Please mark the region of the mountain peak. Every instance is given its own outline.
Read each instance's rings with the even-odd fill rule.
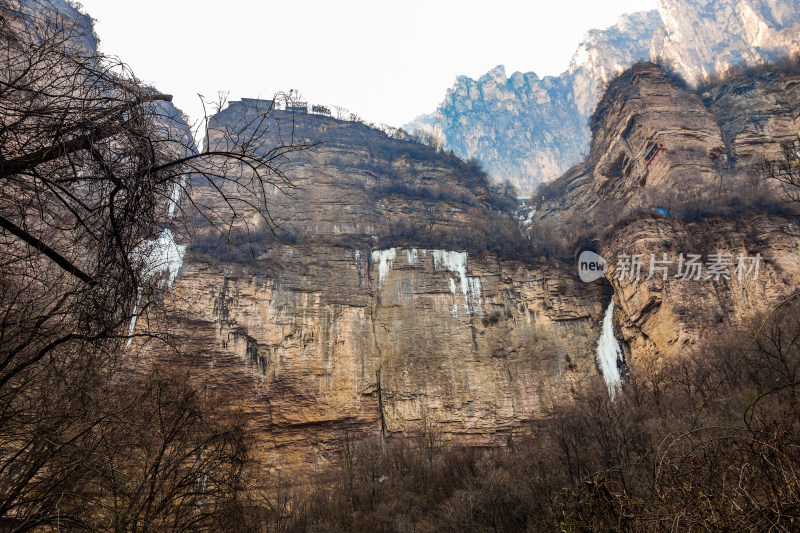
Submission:
[[[493,81],[497,84],[506,84],[507,78],[505,68],[503,64],[499,64],[490,70],[485,74],[478,79],[479,83],[485,83],[488,81]]]
[[[508,80],[503,64],[496,66],[476,80],[460,76],[438,109],[445,146],[463,157],[480,159],[492,177],[512,183],[525,192],[556,178],[581,159],[588,149],[590,137],[587,124],[600,95],[611,80],[636,62],[657,59],[671,66],[691,84],[703,83],[712,73],[723,72],[737,64],[770,61],[800,48],[800,0],[660,0],[656,10],[624,14],[610,28],[589,30],[573,55],[568,70],[559,76],[540,79],[533,74],[514,75]]]

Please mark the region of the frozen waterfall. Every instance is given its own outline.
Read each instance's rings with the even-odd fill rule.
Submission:
[[[617,340],[614,336],[613,325],[613,319],[614,303],[612,299],[605,313],[603,321],[601,334],[596,351],[596,361],[601,371],[609,391],[610,396],[613,400],[621,384],[621,378],[618,365],[618,361],[622,361],[622,353],[621,348]]]

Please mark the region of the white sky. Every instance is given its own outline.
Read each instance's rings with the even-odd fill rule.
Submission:
[[[310,103],[344,106],[367,120],[400,126],[420,114],[433,111],[458,74],[477,78],[498,64],[505,64],[507,73],[535,71],[539,76],[559,74],[565,70],[574,51],[587,29],[613,26],[620,14],[656,8],[656,0],[515,0],[462,1],[416,0],[386,2],[353,0],[290,2],[247,0],[139,0],[130,3],[113,0],[80,0],[86,12],[94,18],[102,52],[123,58],[139,78],[174,96],[174,103],[195,120],[203,113],[196,93],[215,98],[218,91],[230,91],[231,101],[244,97],[270,97],[279,90],[298,89]]]

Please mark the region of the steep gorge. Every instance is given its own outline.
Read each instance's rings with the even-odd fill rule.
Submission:
[[[600,386],[617,372],[645,379],[662,361],[696,355],[732,328],[741,329],[800,283],[800,228],[794,218],[750,210],[734,218],[707,216],[694,220],[652,212],[652,207],[668,200],[676,211],[690,200],[714,202],[724,175],[727,186],[745,185],[757,158],[776,153],[797,127],[796,74],[767,71],[754,82],[760,94],[785,96],[743,101],[735,98],[745,80],[734,78],[699,95],[653,64],[637,64],[612,83],[593,118],[593,149],[585,162],[553,185],[567,192],[539,207],[532,217],[571,231],[592,225],[598,252],[612,263],[604,281],[581,283],[571,262],[518,252],[531,244],[518,233],[511,202],[470,165],[420,144],[397,140],[361,124],[273,110],[268,123],[276,144],[290,128],[295,138],[320,144],[297,156],[286,171],[295,186],[286,194],[275,188],[270,207],[280,224],[277,238],[244,212],[238,221],[242,248],[232,250],[208,227],[200,226],[168,300],[183,347],[209,384],[242,402],[259,437],[259,457],[274,469],[307,470],[334,460],[343,439],[371,436],[408,437],[433,426],[447,444],[501,445],[580,391]],[[727,279],[675,280],[677,254],[731,254]],[[237,101],[213,119],[210,143],[236,141],[214,133],[228,131],[268,101]],[[642,277],[619,276],[618,258],[624,254],[642,256]],[[650,255],[673,258],[669,276],[646,278]],[[735,273],[737,255],[762,258],[757,276]],[[605,318],[605,345],[618,338],[621,350],[603,348],[604,360],[595,356]],[[664,148],[654,164],[648,166],[649,151],[660,143]],[[195,187],[194,200],[213,197],[211,189]],[[752,120],[772,126],[754,131]]]

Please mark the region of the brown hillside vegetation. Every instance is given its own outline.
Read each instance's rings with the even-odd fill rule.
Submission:
[[[340,446],[341,466],[308,486],[277,486],[262,517],[270,531],[693,531],[791,531],[800,519],[800,411],[798,407],[800,360],[800,299],[794,298],[766,317],[754,321],[749,329],[709,343],[679,361],[649,370],[646,377],[631,376],[613,403],[604,387],[578,393],[571,402],[553,408],[546,420],[531,426],[529,436],[511,440],[502,449],[450,448],[439,438],[435,424],[427,425],[416,439],[390,442],[383,448],[378,440],[355,443],[343,432]]]

